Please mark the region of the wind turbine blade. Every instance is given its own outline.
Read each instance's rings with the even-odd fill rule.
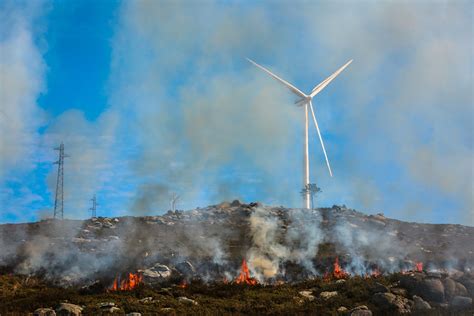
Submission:
[[[278,81],[283,84],[288,88],[294,93],[299,96],[305,98],[308,96],[305,94],[297,88],[290,83],[281,78],[274,74],[270,71],[264,67],[260,65],[248,58],[246,58],[248,61],[257,67],[264,71]]]
[[[310,106],[312,116],[319,138],[323,151],[328,169],[331,177],[333,176],[332,172],[328,158],[325,148],[324,144],[320,131],[315,115],[314,110],[312,104],[311,100],[309,104]]]
[[[336,77],[354,60],[350,60],[344,65],[340,68],[334,73],[330,76],[315,87],[312,91],[310,95],[311,99],[313,97],[321,91]]]

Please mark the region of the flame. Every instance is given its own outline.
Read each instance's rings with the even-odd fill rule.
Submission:
[[[188,282],[187,284],[186,280],[184,280],[178,285],[176,286],[183,289],[184,289],[188,287]]]
[[[339,261],[337,256],[333,265],[333,272],[331,273],[327,271],[326,272],[323,277],[324,281],[328,281],[332,279],[343,279],[349,277],[349,273],[343,270],[339,264]]]
[[[128,278],[125,279],[120,281],[120,277],[116,277],[112,285],[109,289],[111,291],[119,291],[132,290],[139,286],[138,285],[142,283],[143,276],[139,273],[136,274],[132,273],[128,273]]]
[[[250,273],[245,259],[243,259],[241,267],[241,271],[239,276],[235,279],[235,283],[238,284],[256,285],[257,284],[257,280],[255,279],[250,277]]]
[[[336,279],[348,278],[349,274],[343,270],[339,264],[339,261],[337,256],[334,263],[333,277]]]
[[[373,272],[370,272],[370,276],[376,278],[382,275],[382,272],[380,272],[379,267],[374,267],[376,268],[371,271]]]
[[[423,270],[423,263],[421,262],[417,262],[415,265],[415,271],[420,272],[424,271]]]

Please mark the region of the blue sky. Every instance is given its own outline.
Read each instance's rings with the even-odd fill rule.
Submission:
[[[176,191],[182,197],[179,208],[188,209],[233,199],[299,207],[302,167],[302,110],[293,106],[294,99],[289,92],[245,61],[249,56],[307,92],[352,57],[355,62],[313,100],[335,177],[329,178],[314,129],[310,130],[311,178],[324,190],[316,204],[323,206],[343,204],[367,213],[382,212],[397,219],[428,222],[474,224],[473,189],[472,5],[469,1],[376,3],[372,2],[265,2],[240,4],[236,2],[94,1],[70,1],[5,2],[0,5],[0,111],[0,222],[24,222],[51,216],[54,200],[56,145],[63,140],[69,156],[65,165],[66,218],[87,218],[91,195],[97,194],[100,216],[159,214],[167,211],[171,194]]]

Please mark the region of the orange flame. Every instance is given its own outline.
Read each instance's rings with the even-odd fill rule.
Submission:
[[[370,277],[376,278],[382,275],[382,273],[378,267],[377,266],[370,272],[371,273],[367,276]]]
[[[188,287],[188,282],[187,284],[186,280],[184,280],[178,285],[176,286],[183,289],[184,289]]]
[[[111,291],[121,291],[132,290],[139,286],[138,285],[142,283],[143,277],[140,273],[135,274],[131,273],[128,273],[128,278],[125,279],[120,281],[120,277],[116,277],[112,285],[109,289]]]
[[[423,263],[421,262],[417,262],[415,265],[415,271],[420,272],[424,271],[423,270]]]
[[[349,274],[343,270],[339,264],[339,261],[337,256],[334,263],[334,267],[333,276],[335,279],[340,279],[345,278],[349,276]]]
[[[341,279],[349,277],[349,273],[343,270],[339,264],[339,261],[337,256],[333,265],[333,272],[331,273],[327,271],[324,275],[323,278],[325,281],[328,281],[332,279]]]
[[[250,277],[250,273],[245,259],[244,258],[242,263],[240,275],[235,279],[235,283],[238,284],[256,285],[257,284],[257,280],[253,278]]]

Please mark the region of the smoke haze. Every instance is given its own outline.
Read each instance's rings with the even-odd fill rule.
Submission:
[[[38,96],[47,91],[41,45],[32,39],[43,36],[44,29],[30,26],[50,9],[42,4],[20,11],[3,4],[2,15],[12,27],[2,29],[0,71],[2,85],[0,110],[1,148],[0,168],[2,212],[15,214],[17,221],[34,200],[44,205],[53,198],[56,170],[48,164],[56,160],[54,148],[62,139],[70,156],[67,160],[66,186],[68,217],[85,218],[90,197],[97,192],[103,209],[110,214],[151,214],[168,210],[170,193],[175,192],[183,196],[179,208],[191,208],[237,197],[277,205],[300,206],[302,111],[293,105],[294,99],[285,89],[246,62],[244,57],[250,57],[268,67],[303,90],[308,91],[352,57],[355,62],[315,99],[316,111],[335,176],[329,179],[315,133],[311,132],[311,176],[323,190],[317,205],[344,204],[371,212],[383,211],[390,216],[409,220],[474,224],[472,185],[473,123],[472,68],[472,5],[469,1],[446,2],[348,3],[308,2],[260,4],[252,6],[212,2],[189,4],[154,1],[122,2],[115,19],[109,82],[107,86],[108,102],[99,118],[88,119],[80,109],[72,109],[51,118],[35,104]],[[9,184],[18,174],[7,175],[17,169],[30,170],[38,167],[47,180],[48,191],[38,194],[33,184],[14,191]],[[307,252],[315,245],[306,244]]]

